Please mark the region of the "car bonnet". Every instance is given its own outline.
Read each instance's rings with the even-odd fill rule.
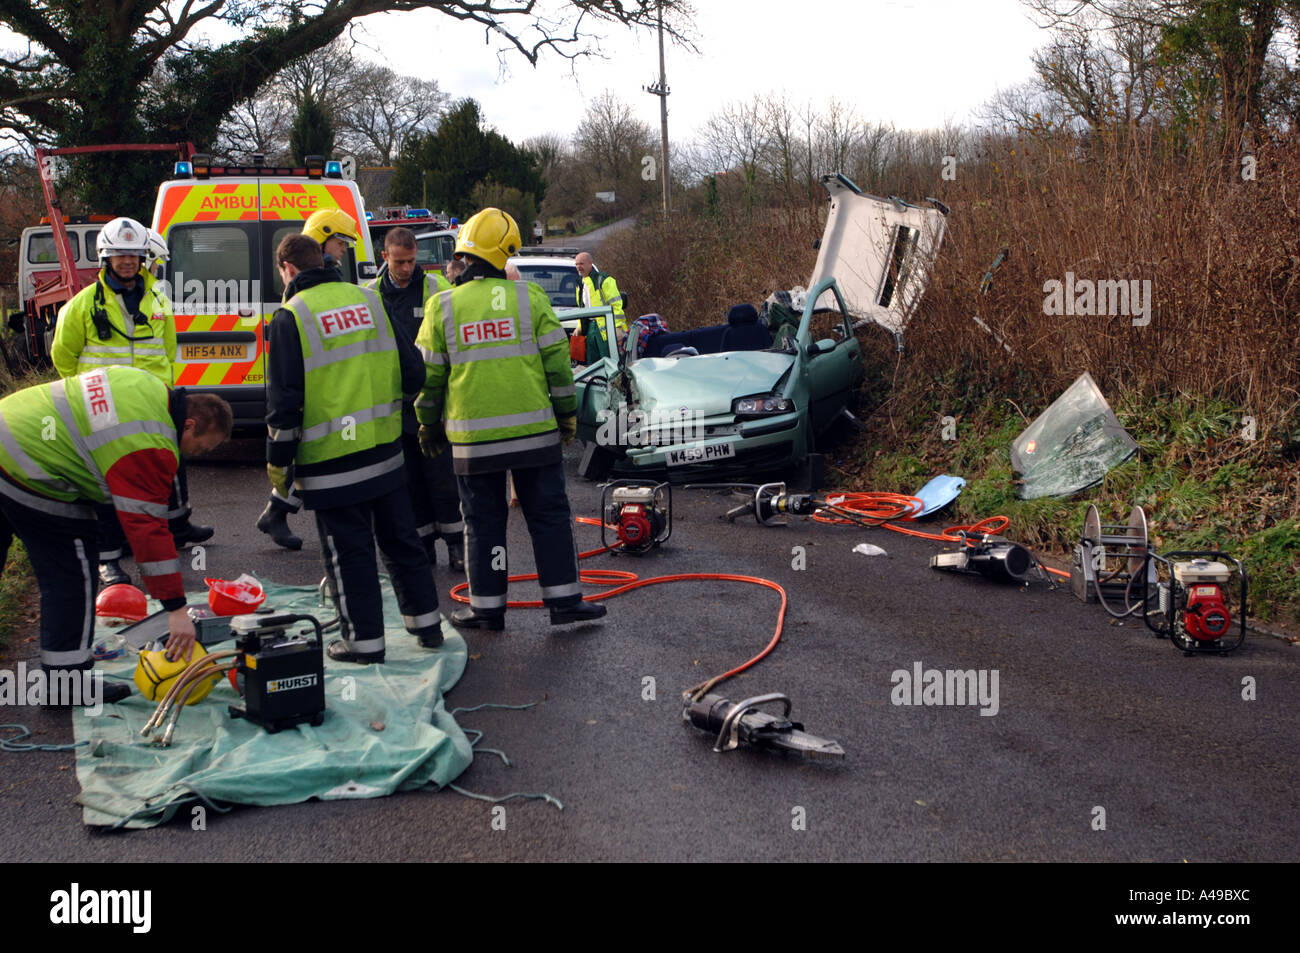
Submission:
[[[628,367],[637,398],[636,406],[647,413],[656,410],[678,414],[684,407],[708,417],[730,414],[732,402],[735,398],[771,392],[795,360],[791,354],[755,351],[693,356],[678,358],[645,358]]]

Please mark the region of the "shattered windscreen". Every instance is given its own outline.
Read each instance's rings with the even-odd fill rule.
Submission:
[[[1137,444],[1122,427],[1091,376],[1086,371],[1013,442],[1011,449],[1011,462],[1017,477],[1017,495],[1024,500],[1048,496],[1066,496],[1098,483],[1108,470],[1130,458],[1137,451]]]

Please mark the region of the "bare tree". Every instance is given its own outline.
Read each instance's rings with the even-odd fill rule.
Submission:
[[[742,178],[746,206],[751,208],[756,204],[759,185],[759,172],[763,169],[772,135],[768,127],[767,112],[763,98],[757,94],[747,102],[729,103],[709,118],[703,130],[703,146],[712,159],[716,171],[730,173],[739,172]]]
[[[289,162],[289,135],[297,110],[291,99],[269,92],[238,104],[225,119],[210,150],[216,159],[231,163],[245,161],[254,154],[264,155],[269,162],[278,163]]]
[[[574,151],[578,159],[589,171],[591,185],[600,191],[614,190],[617,198],[614,210],[617,215],[640,206],[651,194],[650,183],[641,178],[642,156],[659,154],[657,139],[646,123],[635,118],[631,106],[619,99],[612,91],[607,90],[588,102],[574,139]]]
[[[393,165],[404,140],[410,135],[435,129],[449,102],[449,96],[441,90],[437,81],[399,75],[390,68],[375,64],[360,64],[353,70],[349,81],[354,91],[350,99],[339,111],[338,124],[340,141],[366,161],[382,165]]]

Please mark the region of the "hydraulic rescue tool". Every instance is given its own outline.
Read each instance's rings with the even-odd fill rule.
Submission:
[[[793,704],[785,694],[775,693],[758,696],[735,702],[716,694],[708,693],[696,700],[688,692],[683,698],[683,722],[710,733],[716,733],[715,753],[736,749],[741,743],[757,747],[792,752],[809,756],[843,758],[846,753],[837,742],[820,738],[804,732],[802,724],[789,720]],[[783,714],[779,716],[758,710],[760,706],[775,702],[783,703]]]
[[[1026,582],[1037,563],[1031,552],[1018,544],[997,537],[982,537],[973,545],[968,545],[958,552],[938,554],[930,558],[930,568],[943,569],[978,574],[993,580],[1018,584]]]
[[[623,552],[641,555],[659,546],[669,538],[672,528],[671,485],[666,482],[654,485],[632,480],[619,480],[602,485],[601,506],[601,543],[613,553]],[[606,534],[607,526],[614,528],[618,542],[612,545]]]
[[[827,505],[827,501],[808,493],[790,493],[785,483],[780,482],[760,485],[735,483],[725,484],[689,484],[685,489],[738,489],[752,491],[753,497],[745,503],[728,510],[724,518],[733,523],[737,517],[752,513],[758,525],[771,526],[785,525],[783,521],[776,520],[777,515],[812,515]]]
[[[244,698],[244,707],[229,706],[230,716],[256,722],[270,733],[303,723],[319,726],[323,721],[325,709],[322,626],[313,616],[298,613],[240,615],[230,619],[230,628],[235,632],[237,656],[232,674],[236,689]],[[309,623],[311,627],[289,632],[298,623]]]

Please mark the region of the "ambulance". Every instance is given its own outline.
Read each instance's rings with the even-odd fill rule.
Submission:
[[[173,376],[177,385],[223,397],[231,404],[238,433],[265,433],[266,327],[281,304],[284,289],[274,262],[275,249],[286,235],[300,232],[306,219],[320,208],[340,208],[357,222],[359,240],[341,266],[346,281],[368,281],[378,273],[363,200],[354,181],[343,179],[341,163],[310,155],[301,168],[267,166],[254,156],[254,164],[238,167],[212,165],[209,156],[198,154],[176,164],[174,178],[160,185],[152,225],[166,240],[171,254],[165,277],[175,312],[177,339]]]

